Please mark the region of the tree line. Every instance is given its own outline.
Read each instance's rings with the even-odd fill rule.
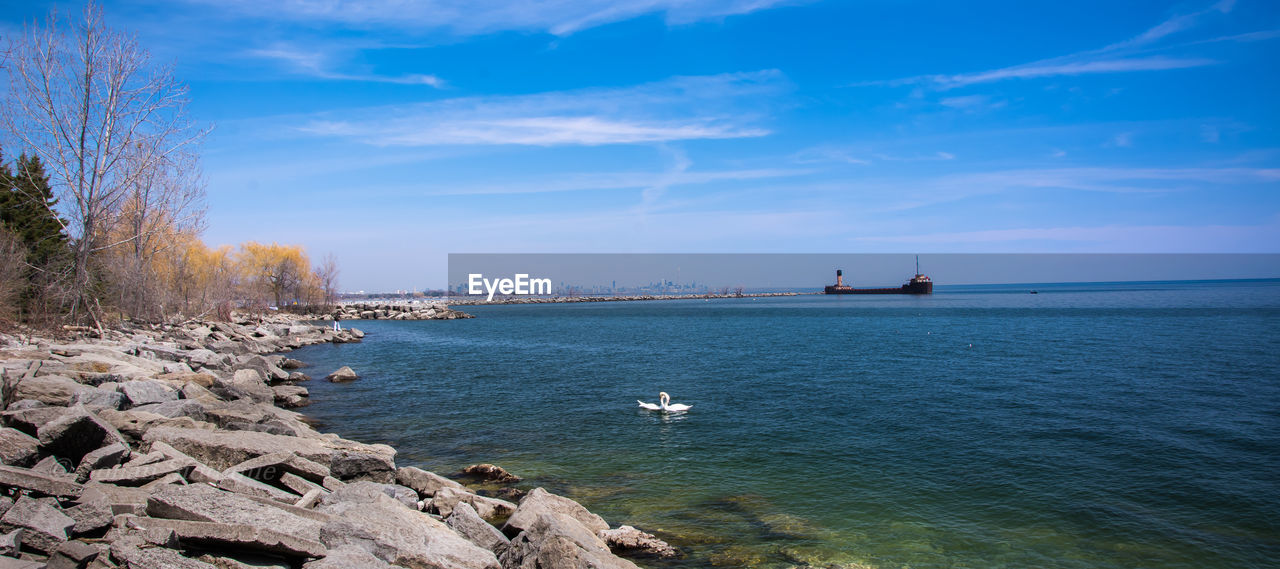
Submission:
[[[22,149],[11,163],[0,152],[0,324],[20,322],[45,326],[59,323],[102,324],[104,320],[129,319],[153,322],[198,316],[228,318],[232,309],[331,304],[336,296],[338,269],[332,255],[314,268],[302,246],[250,242],[213,248],[203,242],[205,188],[199,165],[198,147],[211,130],[187,116],[187,87],[175,79],[169,67],[155,64],[132,36],[108,29],[97,6],[90,3],[74,21],[52,13],[43,25],[31,24],[20,38],[11,41],[3,64],[9,81],[0,111],[1,149]]]

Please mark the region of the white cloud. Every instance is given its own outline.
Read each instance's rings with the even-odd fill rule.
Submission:
[[[382,27],[416,31],[443,29],[466,35],[506,30],[536,30],[563,36],[582,30],[649,14],[663,14],[669,25],[679,25],[751,13],[794,2],[785,0],[638,0],[623,2],[611,0],[530,0],[516,1],[490,0],[294,0],[278,2],[263,2],[259,0],[188,0],[253,18],[305,22],[318,22],[361,27]]]
[[[769,106],[771,98],[788,89],[783,76],[776,70],[700,77],[680,77],[628,88],[587,90],[516,96],[459,98],[402,107],[384,107],[342,112],[340,119],[328,114],[315,116],[297,129],[313,135],[345,137],[378,146],[485,145],[531,145],[542,146],[658,143],[666,141],[757,137],[769,134],[767,129],[753,125],[760,112]]]
[[[314,50],[303,50],[277,46],[272,48],[251,50],[246,52],[247,55],[285,62],[297,73],[317,78],[329,80],[373,82],[413,85],[426,85],[439,88],[444,86],[444,81],[435,75],[425,74],[410,74],[391,76],[379,75],[368,73],[343,73],[332,70],[331,56]]]

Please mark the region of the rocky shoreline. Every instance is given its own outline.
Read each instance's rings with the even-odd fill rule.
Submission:
[[[520,569],[575,567],[638,569],[634,562],[619,556],[676,557],[680,553],[655,537],[625,525],[615,528],[574,501],[539,488],[526,491],[514,485],[521,479],[492,464],[472,465],[454,479],[395,462],[396,450],[386,445],[363,443],[316,431],[294,408],[308,404],[304,363],[279,354],[305,345],[360,341],[361,331],[305,324],[277,314],[270,319],[194,323],[158,329],[107,330],[98,337],[67,341],[0,335],[0,422],[0,568],[270,568],[313,569],[363,568]],[[482,482],[483,489],[471,489],[464,482]]]

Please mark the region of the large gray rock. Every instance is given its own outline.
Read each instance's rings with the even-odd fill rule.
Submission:
[[[274,393],[265,382],[260,372],[253,369],[242,369],[237,371],[229,378],[217,378],[211,390],[216,395],[226,400],[247,399],[255,403],[272,403],[274,399]]]
[[[344,366],[326,376],[327,381],[338,383],[353,381],[359,379],[359,375],[354,372],[349,366]]]
[[[68,408],[62,407],[46,407],[15,409],[12,405],[9,410],[0,413],[4,424],[32,436],[37,436],[39,427],[54,421],[60,417],[72,411]]]
[[[320,530],[321,541],[329,548],[355,547],[365,550],[381,560],[399,566],[444,569],[499,569],[500,565],[493,553],[468,541],[442,523],[423,513],[408,509],[390,497],[379,494],[366,503],[347,501],[321,506],[319,510],[332,516],[333,520]]]
[[[69,508],[64,508],[63,513],[74,520],[75,524],[71,531],[72,535],[81,535],[98,532],[104,530],[110,526],[113,520],[113,512],[109,505],[97,502],[83,502]]]
[[[145,405],[135,406],[131,411],[152,413],[170,418],[186,417],[202,422],[206,420],[205,404],[197,401],[185,399]]]
[[[183,556],[178,551],[161,547],[152,547],[140,540],[118,539],[111,543],[110,549],[111,557],[119,562],[121,567],[129,569],[218,569],[216,566]]]
[[[376,557],[364,550],[356,547],[344,547],[335,549],[329,549],[326,555],[323,559],[311,561],[303,565],[302,569],[396,569],[395,567]]]
[[[457,504],[452,510],[451,514],[445,521],[448,526],[470,541],[493,552],[496,556],[501,557],[506,551],[510,544],[510,540],[496,528],[481,518],[470,504],[463,502]]]
[[[46,553],[52,553],[58,546],[69,538],[69,533],[75,524],[74,519],[62,513],[55,498],[33,498],[23,495],[0,519],[0,532],[8,532],[19,528],[23,529],[22,542],[24,546]]]
[[[260,525],[236,524],[184,520],[126,517],[122,523],[173,531],[180,543],[204,547],[217,551],[248,551],[280,555],[292,558],[309,558],[323,556],[326,549],[321,543]]]
[[[417,511],[418,494],[407,487],[391,484],[384,484],[366,481],[359,481],[343,485],[322,498],[322,503],[331,505],[342,502],[367,503],[377,501],[377,495],[383,495],[392,498],[406,507]]]
[[[77,467],[75,473],[77,482],[82,483],[89,479],[92,471],[117,466],[129,458],[131,452],[128,446],[118,442],[115,442],[90,452],[83,457]]]
[[[280,385],[271,387],[274,394],[274,401],[277,406],[290,409],[306,406],[310,403],[308,390],[303,387],[291,385]]]
[[[490,522],[508,517],[517,509],[517,505],[503,500],[480,496],[466,490],[460,490],[453,488],[443,488],[436,492],[431,501],[433,508],[443,517],[448,517],[459,502],[471,505],[480,517]]]
[[[552,513],[566,515],[576,520],[594,536],[598,532],[609,529],[608,523],[602,518],[571,499],[552,494],[540,487],[534,489],[520,501],[519,506],[504,525],[504,532],[510,535],[518,531],[526,530],[536,522],[539,515],[546,513]]]
[[[304,540],[317,541],[319,537],[321,527],[330,520],[329,516],[314,511],[273,503],[268,500],[259,501],[249,497],[223,491],[205,485],[172,486],[157,492],[148,500],[147,515],[158,518],[190,520],[252,526],[260,528],[277,530]]]
[[[396,483],[413,489],[426,498],[432,496],[442,488],[453,488],[459,490],[466,490],[462,484],[431,472],[414,467],[402,467],[396,470]]]
[[[74,394],[71,399],[70,405],[82,405],[88,409],[93,410],[109,409],[116,410],[122,408],[126,402],[125,395],[117,391],[98,388],[88,388]]]
[[[178,396],[177,392],[162,382],[151,380],[139,380],[137,381],[128,381],[121,383],[118,389],[126,398],[130,406],[136,407],[151,404],[177,400]]]
[[[264,498],[287,504],[294,504],[301,497],[290,492],[234,472],[223,473],[222,477],[215,485],[221,489],[249,496]]]
[[[571,516],[552,512],[541,512],[526,522],[527,528],[512,539],[503,560],[505,569],[576,568],[609,569],[639,569],[634,563],[616,556],[601,539]]]
[[[84,485],[83,493],[77,502],[81,504],[93,504],[110,510],[114,514],[135,514],[140,515],[145,513],[150,493],[146,490],[139,488],[126,487],[94,482],[89,482]]]
[[[23,378],[18,384],[14,400],[30,399],[39,401],[49,405],[64,406],[68,405],[75,393],[91,388],[67,377],[52,375]]]
[[[225,367],[230,360],[230,356],[224,354],[220,354],[208,349],[198,349],[187,352],[187,362],[193,369],[210,368],[218,368]]]
[[[82,457],[94,450],[114,443],[127,444],[124,438],[113,426],[81,408],[75,409],[38,429],[38,439],[44,452],[70,460],[74,464],[78,464]]]
[[[248,431],[218,431],[165,427],[155,427],[146,432],[143,441],[150,442],[158,441],[167,443],[176,449],[215,469],[222,470],[260,456],[276,453],[294,453],[301,457],[323,465],[328,465],[334,452],[332,447],[319,440]]]
[[[79,497],[83,489],[82,485],[69,481],[66,477],[46,474],[23,468],[4,466],[0,466],[0,488],[18,488],[41,495],[50,496],[66,499]]]
[[[50,558],[46,569],[83,569],[100,554],[100,549],[82,541],[68,541],[61,544]]]
[[[250,357],[244,362],[237,366],[237,369],[253,369],[259,372],[262,378],[269,383],[286,380],[288,377],[288,372],[280,368],[266,358],[260,355],[256,355]]]
[[[342,450],[334,453],[329,463],[331,475],[341,480],[365,480],[382,483],[391,483],[395,481],[396,475],[396,468],[394,462],[395,450],[385,445],[369,445],[368,450]]]
[[[35,438],[14,428],[2,428],[0,432],[0,462],[6,465],[24,467],[31,466],[38,458],[38,451],[39,441]]]

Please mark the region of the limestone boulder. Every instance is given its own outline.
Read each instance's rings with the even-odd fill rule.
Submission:
[[[128,405],[135,407],[172,401],[179,399],[178,392],[161,381],[151,380],[137,380],[120,383],[118,390],[126,397]]]
[[[501,559],[510,545],[510,540],[491,524],[482,519],[471,505],[465,502],[460,502],[453,508],[451,513],[445,521],[448,526],[473,543],[491,551]]]
[[[634,563],[614,555],[604,542],[575,518],[565,514],[543,511],[526,519],[526,528],[512,539],[503,560],[505,569],[535,569],[551,567],[574,567],[600,569],[639,569]]]
[[[443,523],[425,514],[407,508],[392,498],[379,494],[370,501],[364,503],[349,501],[323,505],[318,509],[334,518],[320,530],[321,541],[330,549],[349,547],[361,549],[388,563],[405,567],[428,567],[440,569],[500,569],[499,561],[492,552],[468,541]]]
[[[17,500],[0,519],[0,532],[7,532],[17,529],[22,529],[22,542],[23,546],[48,554],[54,552],[60,544],[68,540],[76,521],[63,513],[55,498],[34,498],[23,496]]]
[[[301,569],[396,569],[396,568],[363,549],[356,547],[342,547],[328,550],[324,558],[308,562],[303,565]]]
[[[118,391],[99,388],[87,388],[76,393],[71,398],[70,405],[81,405],[90,410],[96,410],[108,409],[117,410],[125,406],[127,401],[125,396]]]
[[[459,503],[466,503],[473,507],[479,516],[483,519],[491,522],[508,517],[517,509],[517,505],[500,499],[480,496],[465,490],[460,490],[453,488],[443,488],[436,492],[431,501],[432,507],[443,517],[448,517]]]
[[[90,388],[68,377],[53,375],[47,375],[21,379],[18,383],[15,397],[19,400],[27,399],[39,401],[48,405],[67,406],[77,392]]]
[[[431,497],[439,490],[443,488],[452,488],[458,490],[466,490],[462,484],[431,472],[414,467],[402,467],[396,470],[396,483],[413,489],[424,497]]]
[[[647,533],[628,525],[624,525],[617,528],[599,532],[598,536],[604,541],[613,552],[630,555],[644,555],[662,558],[675,558],[679,556],[679,552],[674,547],[652,534]]]
[[[332,519],[329,514],[304,509],[216,489],[206,485],[171,486],[152,494],[147,503],[146,514],[151,517],[249,526],[262,529],[272,529],[303,540],[318,541],[321,528]]]
[[[38,438],[43,452],[68,460],[77,465],[83,457],[92,451],[114,443],[127,444],[123,436],[110,424],[82,408],[77,408],[38,429]]]
[[[503,531],[509,535],[529,529],[537,520],[539,515],[546,513],[565,515],[575,520],[594,535],[598,532],[609,529],[607,522],[602,518],[571,499],[553,494],[540,487],[531,491],[520,501],[519,506],[507,521]]]
[[[39,440],[16,429],[3,427],[0,431],[0,462],[6,465],[24,467],[29,467],[39,459]]]
[[[354,372],[349,366],[343,366],[342,367],[326,376],[326,379],[331,382],[338,383],[353,381],[359,379],[359,375]]]

